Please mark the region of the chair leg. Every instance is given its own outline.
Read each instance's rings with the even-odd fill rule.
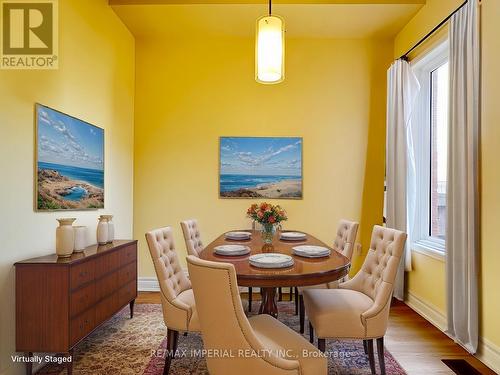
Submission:
[[[253,296],[252,287],[248,287],[248,301],[249,303],[248,308],[248,312],[251,312],[252,310],[252,298]]]
[[[373,344],[373,340],[369,339],[371,340],[367,340],[368,354],[371,372],[372,375],[374,375],[376,374],[375,367],[374,348]]]
[[[300,329],[300,333],[303,334],[305,330],[305,309],[304,302],[302,294],[300,297],[299,295],[299,311]]]
[[[309,324],[309,325],[310,343],[313,343],[314,341],[314,330],[312,325],[310,321]]]
[[[326,343],[324,338],[318,338],[318,349],[322,352],[324,353],[325,351]]]
[[[295,310],[295,315],[298,315],[299,313],[299,295],[298,288],[296,287],[294,288],[294,292]]]
[[[283,297],[282,287],[279,287],[278,290],[278,301],[282,301]]]
[[[380,369],[381,371],[381,375],[385,375],[386,373],[385,365],[384,348],[384,339],[385,338],[381,337],[376,340],[377,342],[377,351]]]
[[[363,340],[363,344],[365,356],[366,355],[368,354],[368,347],[367,340]]]
[[[178,335],[178,331],[167,329],[167,351],[165,359],[165,364],[163,373],[164,375],[168,375],[171,363],[172,360],[175,355],[175,352],[177,348]]]

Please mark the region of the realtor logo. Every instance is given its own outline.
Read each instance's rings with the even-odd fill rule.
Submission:
[[[29,1],[13,0],[0,0],[1,10],[1,40],[0,69],[58,69],[58,23],[57,0],[33,0]]]

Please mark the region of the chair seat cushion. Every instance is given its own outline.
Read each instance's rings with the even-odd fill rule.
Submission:
[[[176,299],[189,307],[191,311],[191,315],[189,320],[187,324],[188,331],[200,331],[200,325],[194,296],[193,289],[187,289],[179,294]]]
[[[263,314],[249,318],[249,322],[254,332],[265,348],[271,350],[273,354],[286,359],[299,360],[302,375],[316,375],[327,374],[327,360],[318,349],[311,344],[303,337],[280,322],[276,319],[268,315]],[[309,354],[304,356],[304,351]]]
[[[366,338],[366,329],[361,320],[361,314],[370,308],[373,304],[373,300],[365,294],[357,291],[342,289],[310,289],[304,291],[304,301],[306,313],[316,332],[317,337],[322,338]]]

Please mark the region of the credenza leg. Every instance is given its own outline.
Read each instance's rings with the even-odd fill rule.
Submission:
[[[26,362],[26,374],[28,375],[32,375],[32,365],[31,358],[33,357],[33,353],[31,352],[27,352],[26,355],[28,358],[28,362]]]
[[[130,309],[130,318],[132,319],[134,315],[134,311],[135,299],[133,300],[129,303]]]
[[[72,375],[73,365],[74,356],[73,355],[73,349],[71,349],[68,351],[68,355],[70,358],[70,360],[68,361],[66,366],[67,372],[68,375]]]

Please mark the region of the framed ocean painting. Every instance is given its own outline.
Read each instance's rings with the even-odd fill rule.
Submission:
[[[285,199],[303,199],[303,187],[302,138],[298,137],[220,137],[219,192],[220,198],[262,198]]]
[[[104,130],[98,127],[40,104],[35,104],[36,152],[35,208],[40,211],[55,210],[77,210],[96,209],[104,207]]]

